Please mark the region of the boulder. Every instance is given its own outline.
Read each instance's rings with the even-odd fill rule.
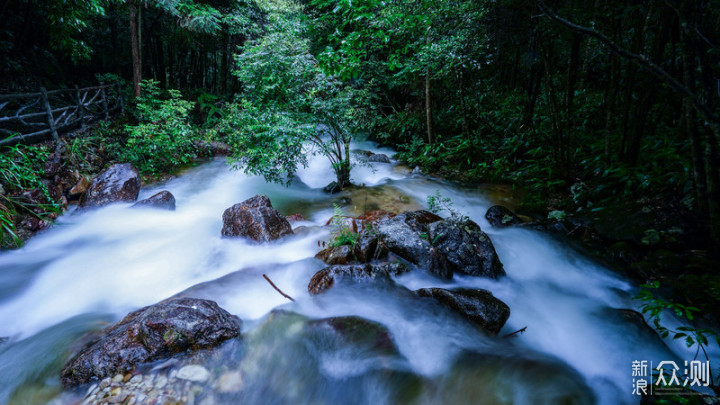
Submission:
[[[387,354],[400,354],[394,342],[391,334],[384,325],[356,316],[343,316],[322,319],[309,322],[309,328],[319,329],[317,332],[329,332],[338,336],[344,341],[360,347]]]
[[[387,163],[391,163],[390,159],[387,155],[383,154],[376,154],[372,153],[367,157],[367,161],[370,162]]]
[[[257,195],[249,199],[234,205],[223,212],[223,227],[221,233],[223,237],[245,237],[255,241],[262,242],[275,240],[283,236],[293,234],[292,229],[287,219],[272,207],[270,200],[265,195]]]
[[[366,230],[361,230],[357,242],[353,245],[330,246],[319,252],[314,257],[330,265],[341,264],[348,264],[353,262],[366,263],[387,257],[388,251],[384,244],[380,243],[377,236]]]
[[[460,220],[450,219],[429,224],[427,233],[434,247],[442,253],[446,260],[449,271],[484,277],[495,278],[506,274],[490,239],[480,228],[476,223],[468,219]]]
[[[126,373],[139,364],[160,359],[188,351],[213,347],[240,334],[241,320],[222,309],[214,301],[190,298],[176,298],[143,308],[128,315],[120,322],[104,331],[98,340],[87,346],[72,358],[61,371],[61,378],[64,386],[75,386],[95,380]]]
[[[405,213],[392,217],[383,217],[375,223],[374,230],[379,239],[389,251],[441,278],[451,278],[453,273],[444,255],[429,242],[428,225],[443,219],[427,211],[420,210]]]
[[[521,224],[523,221],[508,208],[500,205],[495,205],[490,207],[486,213],[485,217],[493,227],[505,227],[513,225]]]
[[[461,288],[450,290],[439,288],[426,288],[415,291],[418,296],[433,298],[444,306],[458,313],[462,316],[493,335],[497,335],[500,330],[510,316],[510,308],[503,302],[492,295],[492,293],[486,290]]]
[[[132,208],[140,207],[147,208],[152,208],[163,209],[173,211],[176,209],[176,201],[172,193],[168,191],[161,191],[148,198],[139,201],[132,206]]]
[[[130,164],[115,164],[95,178],[92,182],[86,193],[80,199],[80,207],[89,208],[101,207],[112,203],[121,202],[132,202],[137,199],[141,185],[140,176],[137,170]]]
[[[381,264],[338,265],[327,267],[317,272],[311,279],[308,286],[308,290],[311,294],[316,295],[324,292],[333,286],[337,280],[342,280],[356,282],[366,282],[381,279],[387,280],[391,276],[395,276],[403,273],[407,271],[407,267],[401,263],[383,263]]]

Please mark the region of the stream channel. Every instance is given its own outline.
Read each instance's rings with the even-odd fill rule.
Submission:
[[[632,361],[692,360],[695,351],[685,349],[681,341],[663,340],[619,310],[638,309],[637,287],[547,235],[526,228],[493,228],[483,217],[489,206],[513,203],[488,186],[461,186],[416,173],[393,162],[354,166],[352,182],[365,187],[329,196],[321,188],[333,180],[327,159],[314,156],[288,188],[230,169],[222,157],[203,163],[166,182],[142,188],[140,199],[168,189],[177,199],[177,210],[128,209],[129,204],[117,204],[81,214],[66,212],[51,229],[33,238],[21,249],[0,254],[0,336],[7,337],[0,347],[0,403],[78,403],[86,392],[63,392],[58,375],[76,340],[88,332],[100,330],[134,310],[179,294],[212,300],[243,320],[242,337],[198,358],[213,374],[239,369],[243,389],[216,394],[212,381],[196,386],[195,403],[348,404],[442,403],[519,404],[639,404],[639,397],[633,395]],[[446,282],[417,269],[396,278],[396,285],[340,285],[317,297],[307,292],[308,280],[325,265],[315,258],[319,241],[327,241],[334,202],[343,205],[347,215],[378,208],[398,212],[426,207],[426,197],[438,191],[453,201],[453,207],[479,224],[491,239],[508,275],[497,280],[459,275]],[[299,213],[307,220],[292,224],[305,230],[272,243],[258,245],[220,237],[223,210],[256,194],[266,194],[283,216]],[[511,308],[511,316],[498,337],[487,337],[458,316],[429,300],[419,300],[407,291],[427,287],[464,287],[488,289]],[[352,315],[376,322],[388,329],[395,347],[390,353],[359,345],[342,345],[302,331],[310,320]],[[392,155],[393,151],[362,141],[353,148]],[[292,303],[275,291],[261,276],[266,273],[280,289],[297,300]],[[526,326],[525,332],[506,339],[501,337]],[[718,353],[711,353],[711,365]]]

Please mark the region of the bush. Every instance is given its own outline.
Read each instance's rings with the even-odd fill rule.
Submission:
[[[195,104],[182,99],[179,91],[171,89],[162,94],[157,86],[157,82],[150,80],[143,83],[144,94],[138,101],[135,112],[139,123],[135,125],[126,125],[125,129],[128,135],[125,148],[119,151],[118,158],[123,161],[131,163],[143,174],[157,174],[169,171],[179,166],[189,164],[196,156],[196,132],[190,124],[190,112]]]

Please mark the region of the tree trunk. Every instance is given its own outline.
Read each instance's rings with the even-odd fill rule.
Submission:
[[[426,115],[427,137],[428,144],[433,144],[433,133],[432,118],[431,95],[431,87],[430,80],[429,67],[426,67],[425,76],[425,95]]]
[[[132,54],[133,74],[133,81],[134,97],[139,98],[141,93],[140,88],[141,73],[140,68],[139,41],[139,36],[136,17],[135,0],[128,0],[129,14],[131,37]]]

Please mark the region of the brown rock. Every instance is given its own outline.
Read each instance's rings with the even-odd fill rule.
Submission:
[[[286,235],[292,234],[292,229],[288,221],[273,208],[269,199],[263,195],[257,195],[249,199],[234,205],[223,212],[223,227],[221,233],[223,237],[245,237],[255,241],[263,242],[275,240]]]
[[[141,186],[140,177],[138,171],[129,164],[115,164],[95,178],[86,192],[82,197],[80,201],[80,207],[89,208],[101,207],[112,203],[121,202],[132,202],[136,200]]]

